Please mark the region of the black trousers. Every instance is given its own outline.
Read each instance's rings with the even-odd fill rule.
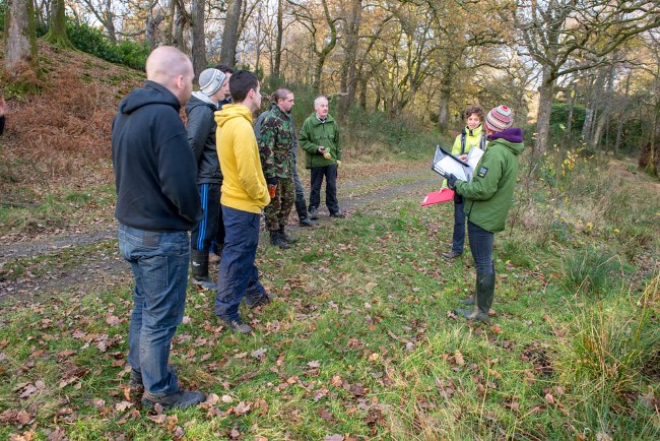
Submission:
[[[191,235],[191,247],[193,250],[210,251],[213,243],[217,240],[218,230],[221,229],[224,243],[224,228],[220,208],[220,184],[215,184],[208,183],[197,185],[200,192],[203,213],[203,217],[193,229]]]
[[[325,176],[326,184],[326,205],[331,215],[339,212],[339,207],[337,197],[337,189],[336,185],[337,179],[337,165],[328,165],[330,166],[316,167],[311,168],[311,189],[309,205],[310,210],[319,208],[321,188]]]

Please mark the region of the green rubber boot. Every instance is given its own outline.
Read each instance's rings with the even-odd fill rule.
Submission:
[[[462,315],[469,320],[488,322],[489,320],[489,312],[494,298],[495,278],[495,274],[481,274],[477,273],[477,283],[476,302],[475,306],[472,310],[464,309],[459,309],[455,310],[456,314]]]

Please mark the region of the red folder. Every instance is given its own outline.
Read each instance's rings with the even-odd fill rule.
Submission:
[[[452,201],[454,196],[454,191],[450,189],[446,188],[439,191],[435,192],[428,193],[422,202],[421,206],[426,206],[444,202]]]

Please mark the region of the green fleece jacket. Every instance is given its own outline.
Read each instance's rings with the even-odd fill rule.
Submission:
[[[524,149],[522,131],[518,128],[513,128],[497,133],[490,137],[488,147],[476,169],[471,182],[456,182],[455,191],[466,198],[465,207],[466,216],[469,221],[489,232],[498,232],[504,230],[509,209],[513,203],[514,188],[517,178],[519,166],[519,156]]]
[[[306,168],[308,169],[336,164],[336,161],[341,161],[341,151],[338,125],[330,114],[326,117],[325,122],[321,122],[316,116],[315,112],[305,120],[302,127],[299,141],[302,148],[306,154]],[[325,147],[326,152],[330,153],[332,159],[325,159],[323,155],[317,151],[319,146]]]

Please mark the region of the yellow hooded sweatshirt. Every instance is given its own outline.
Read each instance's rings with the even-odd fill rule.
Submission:
[[[221,204],[234,209],[259,214],[263,208],[270,203],[270,199],[260,160],[257,143],[252,126],[252,114],[247,106],[240,104],[225,104],[221,111],[215,112],[215,120],[217,124],[216,139],[217,151],[223,177]]]

